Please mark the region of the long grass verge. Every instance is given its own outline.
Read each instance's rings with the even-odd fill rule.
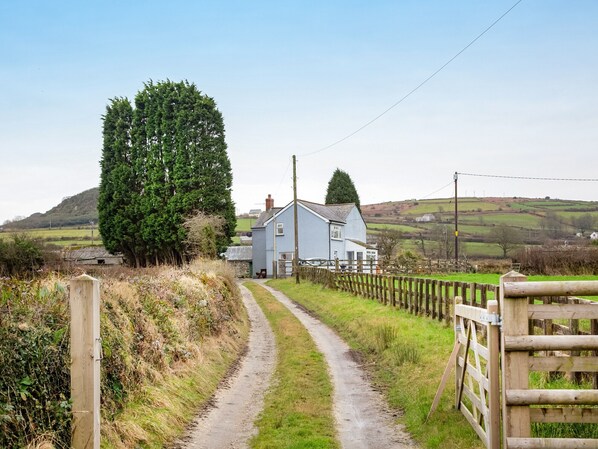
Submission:
[[[326,289],[306,281],[298,285],[290,280],[274,280],[268,284],[282,291],[291,298],[317,314],[324,322],[333,328],[354,348],[363,354],[365,364],[370,367],[374,382],[383,390],[391,407],[402,412],[401,420],[416,440],[425,448],[483,448],[483,444],[461,414],[454,407],[454,382],[449,382],[437,410],[427,422],[426,417],[452,349],[454,336],[452,329],[432,320],[423,319],[389,307],[345,293]]]
[[[248,287],[265,314],[273,329],[278,349],[278,359],[273,378],[272,385],[265,398],[264,409],[257,422],[258,433],[250,442],[251,448],[262,449],[270,448],[309,449],[339,448],[339,444],[336,439],[332,406],[333,389],[328,374],[325,360],[306,329],[295,317],[264,288],[252,282],[243,284]]]
[[[101,449],[150,448],[163,448],[165,444],[172,441],[181,434],[196,415],[199,409],[208,402],[235,361],[239,356],[248,335],[248,324],[246,320],[239,329],[241,338],[232,338],[225,336],[207,338],[202,346],[202,356],[196,360],[188,363],[178,372],[159,381],[148,383],[146,387],[127,401],[122,412],[117,415],[114,420],[103,424],[101,445]]]

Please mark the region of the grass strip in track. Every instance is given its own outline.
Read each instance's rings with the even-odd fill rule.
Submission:
[[[363,354],[365,364],[371,368],[374,382],[383,390],[391,407],[404,410],[402,419],[407,429],[422,446],[428,448],[482,448],[483,444],[461,414],[454,407],[454,381],[448,383],[438,409],[428,422],[425,420],[452,349],[454,336],[452,329],[432,320],[417,317],[381,304],[345,293],[326,289],[306,281],[298,285],[291,280],[270,281],[269,285],[282,291],[292,299],[314,312],[327,324],[333,328],[354,348]]]
[[[264,312],[273,329],[278,349],[278,358],[272,385],[265,398],[264,410],[256,423],[259,433],[250,442],[251,448],[276,448],[303,449],[338,448],[339,444],[336,439],[332,406],[333,387],[330,381],[324,356],[320,353],[305,327],[280,303],[264,288],[252,282],[243,284],[249,289]]]

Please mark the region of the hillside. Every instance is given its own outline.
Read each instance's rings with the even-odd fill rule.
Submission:
[[[92,221],[98,223],[98,214],[97,207],[99,188],[93,188],[73,196],[65,198],[61,203],[44,213],[36,213],[22,220],[12,222],[4,227],[8,229],[28,229],[57,227],[87,225]]]
[[[464,253],[473,256],[497,256],[501,253],[492,238],[492,231],[499,225],[504,224],[516,230],[524,244],[540,244],[548,240],[558,240],[572,242],[580,231],[585,238],[592,232],[598,230],[598,202],[550,199],[510,198],[468,198],[458,198],[458,213],[459,235],[464,247]],[[361,209],[370,233],[375,234],[385,227],[402,231],[404,239],[426,243],[437,242],[440,238],[448,242],[453,240],[455,215],[453,198],[446,199],[412,200],[363,205]]]

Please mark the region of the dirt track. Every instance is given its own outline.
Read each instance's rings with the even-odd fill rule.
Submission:
[[[348,345],[328,327],[306,312],[280,292],[265,286],[268,290],[298,318],[311,334],[316,344],[327,360],[335,390],[334,397],[334,408],[339,438],[343,449],[400,449],[417,447],[408,434],[399,426],[394,423],[394,419],[385,406],[382,396],[373,389],[365,373],[356,362]]]
[[[247,309],[251,325],[247,353],[240,363],[240,367],[227,381],[225,386],[219,389],[212,402],[212,406],[196,421],[188,432],[174,447],[188,449],[236,449],[247,448],[247,441],[256,431],[253,423],[263,407],[263,397],[270,383],[276,360],[276,347],[273,333],[263,313],[246,288],[241,286],[243,301]]]
[[[346,343],[331,330],[281,293],[264,285],[273,295],[295,315],[306,328],[325,357],[334,387],[334,410],[338,436],[342,449],[401,449],[417,447],[402,427],[397,425],[379,393],[374,391],[364,371],[355,360],[354,354]],[[256,431],[253,424],[263,406],[263,397],[270,383],[276,360],[276,347],[273,333],[263,313],[246,288],[241,287],[244,301],[252,324],[246,357],[241,361],[239,369],[217,393],[210,408],[196,421],[189,432],[174,447],[185,449],[236,449],[247,448],[247,442]]]

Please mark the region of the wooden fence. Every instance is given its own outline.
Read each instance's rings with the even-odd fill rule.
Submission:
[[[510,449],[536,448],[598,448],[598,439],[564,438],[531,438],[531,423],[575,423],[598,424],[598,302],[580,299],[570,295],[598,295],[598,281],[560,282],[525,282],[527,278],[515,272],[502,276],[500,286],[483,284],[443,281],[432,279],[359,273],[334,273],[325,269],[301,267],[300,274],[302,278],[399,308],[418,315],[454,323],[456,331],[456,348],[454,352],[456,372],[456,405],[462,412],[488,448],[499,449],[500,430],[496,396],[499,383],[497,370],[499,354],[497,333],[500,325],[502,386],[503,448]],[[592,381],[593,388],[568,390],[529,389],[529,371],[560,372],[565,372],[574,381],[579,381],[582,376]],[[450,305],[457,296],[460,304]]]
[[[598,321],[598,302],[585,303],[575,302],[571,304],[551,303],[545,299],[555,296],[584,295],[598,295],[598,281],[560,282],[526,282],[527,277],[514,272],[501,277],[502,341],[502,399],[503,421],[503,447],[508,449],[531,448],[598,448],[598,439],[568,438],[531,438],[531,423],[575,423],[598,424],[598,389],[583,389],[581,385],[576,389],[530,389],[529,371],[552,372],[585,372],[598,373],[598,335],[536,335],[532,322],[537,319],[550,320],[560,319],[577,321],[584,320]]]
[[[498,299],[498,289],[497,285],[438,280],[405,276],[394,276],[354,272],[334,272],[327,269],[303,266],[298,268],[301,278],[333,288],[378,301],[378,302],[403,309],[411,313],[450,323],[453,319],[452,306],[454,296],[461,296],[463,304],[485,308],[489,300]]]

